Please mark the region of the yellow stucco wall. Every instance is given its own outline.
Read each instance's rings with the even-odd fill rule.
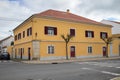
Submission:
[[[102,56],[102,47],[106,45],[104,43],[100,38],[100,32],[107,32],[109,37],[110,35],[111,37],[111,28],[107,26],[103,26],[90,24],[74,22],[63,21],[59,20],[48,19],[42,18],[35,18],[31,21],[29,21],[14,30],[14,35],[18,34],[19,33],[23,33],[21,32],[25,31],[25,38],[23,38],[19,40],[15,41],[15,49],[17,49],[17,52],[19,48],[24,48],[24,56],[27,56],[28,54],[28,50],[27,52],[28,47],[31,47],[31,52],[32,56],[34,54],[32,48],[32,42],[33,40],[37,40],[39,41],[40,49],[40,58],[44,57],[55,56],[60,56],[64,57],[66,56],[65,47],[65,43],[61,36],[63,34],[65,35],[70,33],[70,29],[75,29],[75,36],[70,42],[68,46],[68,52],[70,57],[70,46],[75,46],[76,53],[76,57],[84,56],[82,57],[89,56],[93,56],[97,57],[98,56]],[[47,26],[57,27],[57,35],[52,35],[52,36],[44,34],[44,27]],[[94,31],[94,38],[86,38],[85,35],[85,31],[88,30]],[[53,45],[55,48],[55,53],[53,54],[48,54],[47,51],[47,46],[49,45]],[[27,32],[26,30],[30,27],[32,27],[32,36],[27,37]],[[92,54],[88,53],[87,48],[88,46],[92,46],[93,48],[93,50]],[[37,32],[37,38],[35,35]],[[18,55],[18,52],[17,53]]]
[[[120,39],[116,38],[114,40],[113,38],[112,46],[113,50],[112,48],[112,53],[116,55],[120,55],[120,47],[119,49],[120,45]]]

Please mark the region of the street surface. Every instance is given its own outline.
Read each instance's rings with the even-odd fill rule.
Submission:
[[[0,60],[0,80],[109,80],[115,77],[116,77],[120,76],[120,59],[115,59],[117,60],[105,60],[95,61],[79,62],[66,63],[58,64],[26,64],[18,62],[8,61],[10,62],[6,61],[2,62]]]

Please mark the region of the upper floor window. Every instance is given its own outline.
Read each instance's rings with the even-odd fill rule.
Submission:
[[[54,54],[54,46],[48,46],[48,54]]]
[[[23,39],[25,36],[25,31],[23,31]]]
[[[70,34],[71,36],[75,36],[75,29],[70,29]]]
[[[105,32],[100,32],[100,38],[107,38],[108,36],[109,35]]]
[[[18,40],[21,39],[21,33],[19,33],[18,36]]]
[[[16,34],[14,39],[15,39],[16,42],[17,38],[17,36]]]
[[[31,27],[27,29],[27,36],[33,35],[32,34],[32,27]]]
[[[58,28],[54,27],[45,26],[44,30],[45,34],[50,35],[57,35],[57,29]]]
[[[88,37],[93,38],[94,36],[94,32],[92,31],[85,31],[85,36]]]

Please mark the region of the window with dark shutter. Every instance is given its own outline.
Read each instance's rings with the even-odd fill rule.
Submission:
[[[49,35],[57,35],[57,28],[55,27],[45,26],[44,29],[44,34]]]
[[[109,35],[105,32],[100,32],[100,38],[107,38],[108,36]]]
[[[94,31],[85,31],[85,36],[87,37],[94,38]]]
[[[70,29],[70,34],[71,36],[75,36],[75,29]]]

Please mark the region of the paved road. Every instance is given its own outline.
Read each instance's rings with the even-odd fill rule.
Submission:
[[[115,77],[120,76],[120,60],[118,59],[116,60],[106,60],[98,61],[82,62],[65,63],[61,64],[27,64],[16,62],[11,61],[7,62],[8,61],[2,62],[0,60],[0,80],[110,80],[110,79]]]

